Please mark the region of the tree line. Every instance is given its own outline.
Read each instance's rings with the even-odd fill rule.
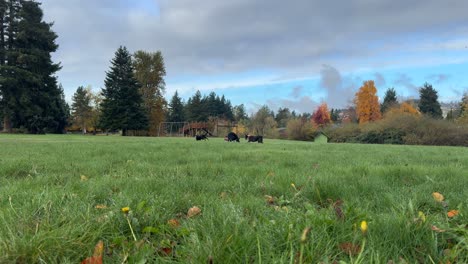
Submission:
[[[229,100],[212,92],[204,96],[199,90],[185,102],[176,91],[169,102],[163,97],[166,88],[164,79],[166,74],[163,55],[160,51],[155,52],[137,51],[132,54],[124,47],[118,48],[107,72],[102,90],[94,93],[90,87],[78,87],[73,96],[71,109],[65,101],[63,89],[57,81],[56,72],[61,69],[60,64],[51,62],[51,54],[59,48],[56,43],[57,35],[51,30],[52,24],[43,21],[43,14],[38,2],[27,0],[0,0],[0,115],[3,131],[9,132],[48,133],[62,133],[69,129],[81,129],[85,134],[88,130],[121,131],[123,135],[128,135],[130,131],[139,131],[141,135],[157,135],[160,122],[204,122],[216,119],[237,122],[240,133],[252,133],[272,138],[285,138],[301,140],[308,140],[313,138],[317,131],[325,131],[332,136],[332,141],[341,142],[390,142],[394,139],[381,139],[397,135],[395,142],[417,142],[417,138],[424,138],[424,128],[419,135],[408,135],[409,127],[401,128],[401,122],[410,122],[414,125],[424,121],[426,125],[438,125],[440,131],[445,131],[451,135],[466,135],[456,129],[465,128],[468,123],[468,97],[466,93],[462,98],[461,102],[447,113],[445,123],[429,123],[443,118],[437,92],[431,84],[425,83],[419,90],[419,99],[398,102],[395,88],[388,88],[381,104],[377,95],[377,88],[372,80],[365,81],[356,94],[352,105],[343,109],[329,109],[325,102],[309,113],[299,114],[287,108],[280,108],[275,112],[266,105],[261,107],[254,113],[248,114],[243,104],[233,106]],[[402,116],[412,116],[394,125],[400,128],[390,133],[391,127],[382,128],[384,123]],[[450,131],[440,128],[441,124],[447,127],[453,124]],[[380,126],[380,130],[373,129]]]

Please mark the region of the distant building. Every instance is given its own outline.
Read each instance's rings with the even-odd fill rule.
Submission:
[[[313,142],[316,143],[320,144],[327,143],[328,143],[328,139],[329,139],[327,135],[326,135],[322,132],[319,132],[315,133]]]

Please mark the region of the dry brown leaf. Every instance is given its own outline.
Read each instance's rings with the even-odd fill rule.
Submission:
[[[341,250],[345,253],[349,255],[354,256],[358,254],[361,250],[361,249],[360,245],[357,245],[350,242],[344,242],[346,243],[341,243],[339,246],[340,250]]]
[[[446,230],[441,229],[433,225],[431,226],[431,230],[432,230],[436,232],[441,233],[446,232]]]
[[[433,192],[432,195],[435,201],[436,200],[438,202],[442,202],[444,200],[444,196],[441,193],[437,192]]]
[[[175,218],[173,219],[168,220],[168,222],[167,222],[171,227],[175,228],[180,226],[180,222],[176,219]]]
[[[192,217],[199,215],[201,213],[201,209],[199,207],[195,206],[193,207],[188,210],[187,217],[191,218]]]
[[[271,205],[274,204],[275,204],[275,199],[274,197],[269,195],[265,195],[264,197],[265,197],[267,203]]]

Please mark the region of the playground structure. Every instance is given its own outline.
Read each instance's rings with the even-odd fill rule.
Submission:
[[[158,136],[173,137],[193,137],[197,135],[207,135],[216,137],[223,136],[227,133],[232,131],[236,133],[238,128],[237,123],[223,120],[216,119],[205,122],[161,122],[159,126]]]

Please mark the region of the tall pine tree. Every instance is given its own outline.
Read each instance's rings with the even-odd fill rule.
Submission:
[[[100,121],[100,126],[105,129],[110,130],[122,130],[122,135],[125,136],[128,134],[128,130],[142,130],[148,128],[148,118],[143,107],[143,100],[141,94],[139,93],[140,85],[134,75],[134,71],[132,63],[131,56],[126,48],[121,46],[115,53],[115,58],[111,61],[112,65],[109,72],[107,72],[105,82],[105,87],[102,92],[103,98],[101,105],[102,113]]]
[[[420,100],[418,105],[421,113],[431,116],[434,118],[441,119],[442,117],[442,112],[440,104],[438,101],[438,95],[436,90],[430,84],[426,83],[420,89],[419,91],[420,95]]]
[[[394,88],[390,88],[386,91],[385,95],[384,100],[381,106],[381,112],[384,113],[392,107],[396,106],[398,104],[396,94],[396,92]]]
[[[87,126],[91,121],[93,110],[91,104],[92,94],[86,90],[83,86],[77,87],[77,89],[72,98],[72,113],[73,123],[82,129],[84,135],[87,131]]]
[[[176,91],[169,104],[169,108],[167,120],[169,122],[185,122],[184,105],[182,101],[182,100],[179,96],[177,91]]]
[[[46,132],[63,133],[67,119],[67,107],[62,88],[58,86],[55,74],[60,69],[60,65],[52,62],[51,53],[56,51],[59,46],[55,43],[57,36],[51,29],[52,24],[43,21],[43,13],[39,3],[32,1],[7,0],[9,1],[0,1],[0,16],[3,23],[0,38],[0,75],[1,105],[3,113],[4,130],[10,131],[12,127],[24,127],[31,133],[42,133]]]

